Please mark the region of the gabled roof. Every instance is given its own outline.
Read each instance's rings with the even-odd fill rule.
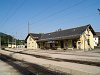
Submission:
[[[72,39],[79,38],[82,33],[89,27],[94,35],[95,33],[93,29],[90,24],[88,25],[87,25],[79,27],[68,29],[54,32],[45,34],[43,34],[39,40],[40,41],[47,40],[51,40],[64,39]]]
[[[40,39],[41,38],[41,34],[31,33],[29,33],[26,38],[25,41],[25,43],[27,39],[30,35],[33,39]]]
[[[41,34],[32,33],[28,34],[30,35],[34,38],[36,38],[40,39],[41,38]]]
[[[88,25],[82,26],[74,28],[63,30],[49,33],[43,34],[29,33],[25,40],[25,42],[30,35],[33,39],[38,39],[36,40],[41,41],[54,40],[67,39],[75,39],[80,37],[84,32],[87,28],[89,28],[93,34],[94,36],[95,34],[95,33],[93,29],[90,24]]]

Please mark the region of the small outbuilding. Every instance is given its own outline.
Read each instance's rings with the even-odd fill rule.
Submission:
[[[41,34],[29,33],[26,38],[25,40],[27,49],[35,49],[39,48],[38,43],[37,45],[37,40],[39,40],[41,36]]]

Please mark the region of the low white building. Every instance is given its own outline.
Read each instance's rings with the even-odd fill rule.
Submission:
[[[96,32],[96,35],[94,37],[94,46],[97,47],[95,46],[100,46],[100,32]]]
[[[25,48],[25,45],[17,45],[17,48]]]
[[[8,48],[16,48],[16,45],[12,44],[8,44]]]

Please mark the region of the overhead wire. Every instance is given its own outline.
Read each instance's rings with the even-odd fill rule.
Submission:
[[[54,3],[51,8],[51,6],[49,6],[42,10],[38,12],[33,16],[29,19],[29,22],[32,18],[33,19],[39,16],[44,13],[45,10],[45,12],[49,10],[53,7],[54,9],[54,7],[58,5],[58,3],[61,3],[63,1],[61,0],[60,1],[58,0],[58,2]]]
[[[38,23],[45,20],[45,19],[49,19],[48,18],[56,15],[60,13],[61,12],[65,11],[65,10],[67,8],[63,9],[52,14],[46,17],[36,21],[37,22],[31,23],[31,25],[34,24]],[[88,0],[84,0],[82,1],[81,1],[69,7],[68,9],[74,8],[72,7],[76,6],[80,5],[80,4],[85,2],[86,1]],[[66,15],[70,15],[72,13],[67,13],[69,14],[64,14]],[[90,17],[88,15],[83,18]],[[84,9],[86,9],[91,5],[87,5],[89,6]],[[94,6],[96,3],[93,3]],[[80,11],[81,11],[81,10],[80,9]],[[78,10],[78,12],[79,12],[79,11]],[[81,17],[80,16],[80,18],[81,18]],[[71,8],[70,8],[70,7],[71,7]]]
[[[37,22],[31,23],[31,25],[34,24],[38,23],[42,21],[44,21],[44,20],[56,15],[65,11],[74,7],[79,5],[84,2],[86,1],[82,0],[78,2],[69,7],[63,9],[52,14],[46,17],[36,21]]]
[[[46,17],[45,18],[45,19],[51,17],[56,14],[60,14],[58,13],[65,11],[67,9],[69,9],[73,7],[78,5],[79,4],[83,2],[83,0],[81,0],[77,3],[76,3],[69,7],[63,9],[52,14]],[[40,13],[45,13],[42,11],[46,10],[46,11],[50,9],[51,8],[53,7],[48,7],[47,8],[37,13],[37,15],[33,16],[31,19],[36,17],[39,16]],[[55,6],[58,5],[56,4],[58,3],[54,4],[53,8]],[[44,20],[44,18],[37,21],[41,22],[40,21],[40,20]],[[30,24],[28,25],[30,25],[34,24],[32,23]],[[28,21],[29,23],[29,20]]]
[[[10,11],[12,11],[14,6],[12,7],[13,6],[9,7],[8,11],[5,13],[8,13],[4,15],[4,18],[3,16],[1,21],[0,19],[0,24],[4,21],[6,20],[3,20],[7,18],[5,17],[8,17],[10,13]],[[13,3],[14,5],[16,4],[14,3]]]
[[[77,19],[88,18],[86,17],[91,17],[91,15],[87,15],[85,16],[81,17],[83,16],[77,18]],[[69,15],[73,13],[73,12],[68,12],[70,13],[64,15]],[[89,4],[86,8],[85,6],[85,9],[89,8],[90,5]],[[91,6],[95,5],[97,3],[92,3]],[[82,10],[81,9],[79,10],[78,11],[78,12]],[[74,20],[76,20],[75,18]],[[43,21],[42,19],[41,21]],[[82,3],[83,3],[83,2],[82,1]],[[74,13],[75,13],[76,12],[74,12]],[[38,23],[39,23],[39,22],[38,21]],[[33,23],[32,22],[32,24],[33,24]],[[34,24],[35,24],[35,23],[34,22]]]
[[[44,20],[56,15],[61,13],[67,10],[77,6],[80,5],[80,4],[85,2],[87,0],[83,1],[85,0],[81,1],[71,6],[61,10],[54,13],[46,17],[36,21],[37,22],[31,23],[31,25],[34,24],[42,22],[40,21],[44,21]],[[90,16],[86,16],[84,17],[77,17],[80,19],[81,18],[85,18]],[[33,17],[33,18],[38,16],[39,15]],[[68,14],[70,14],[69,12]]]
[[[85,16],[81,16],[77,18],[78,20],[82,18],[85,18],[90,17],[92,16],[88,14]],[[85,7],[84,11],[90,7],[88,6],[93,6],[94,4],[94,7],[96,3],[92,3],[92,4]],[[68,15],[68,16],[72,14],[73,12],[71,12],[67,14],[64,15]],[[76,10],[76,11],[81,12],[82,10],[81,8],[80,10]],[[98,13],[93,13],[96,14]],[[74,12],[74,13],[75,13],[76,12]],[[76,19],[75,18],[75,20],[76,20]]]
[[[25,2],[25,0],[22,0],[24,1],[20,4],[19,5],[15,10],[14,12],[13,10],[13,13],[5,19],[5,21],[0,25],[4,26],[6,24],[4,23],[8,23],[6,22],[11,19],[17,12],[24,4]]]
[[[31,28],[30,27],[30,20],[35,18],[39,16],[44,13],[45,10],[45,12],[49,10],[53,7],[54,9],[54,7],[58,5],[59,2],[61,3],[63,1],[59,0],[58,1],[58,2],[54,3],[51,8],[51,6],[49,6],[44,9],[40,11],[29,19],[28,22],[28,28]],[[28,30],[29,30],[30,29],[28,29]]]
[[[85,16],[80,16],[70,21],[73,21],[82,19],[90,17],[93,17],[91,15],[87,15]],[[91,6],[95,6],[93,5],[97,4],[97,2],[95,3],[93,3],[86,6],[84,10],[85,12],[85,9],[88,9],[90,5]],[[64,15],[69,15],[73,13],[76,13],[74,12],[70,12],[67,14]],[[79,12],[82,10],[82,9],[78,10],[75,10]],[[69,22],[68,20],[67,22]],[[59,25],[58,23],[57,25]],[[96,14],[96,13],[95,12],[95,14]],[[62,24],[62,23],[61,22],[61,24]]]

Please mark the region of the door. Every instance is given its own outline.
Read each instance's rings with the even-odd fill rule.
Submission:
[[[64,42],[62,41],[60,41],[61,48],[64,48]]]
[[[81,42],[78,42],[78,49],[81,49]]]

